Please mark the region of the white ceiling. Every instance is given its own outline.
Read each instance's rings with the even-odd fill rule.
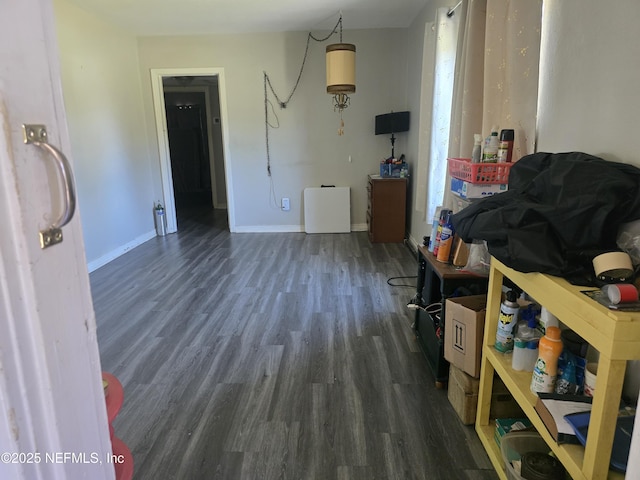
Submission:
[[[407,28],[415,16],[429,0],[198,0],[67,0],[72,3],[98,16],[107,22],[117,25],[138,35],[177,35],[217,33],[235,33],[287,31],[319,31],[332,29],[336,24],[341,11],[343,16],[343,29],[386,28]],[[458,1],[452,0],[452,7]]]

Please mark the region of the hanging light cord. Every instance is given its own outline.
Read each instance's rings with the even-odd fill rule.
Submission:
[[[329,34],[325,37],[319,38],[315,37],[310,31],[308,34],[305,50],[300,70],[296,82],[286,100],[282,101],[276,92],[266,71],[263,71],[264,95],[265,128],[266,144],[267,166],[267,175],[271,178],[271,167],[269,141],[269,128],[279,128],[279,120],[271,102],[268,97],[268,89],[271,91],[281,109],[285,109],[293,96],[300,82],[307,58],[311,40],[318,42],[323,42],[327,40],[333,35],[339,31],[340,41],[342,44],[342,13],[336,24]],[[270,106],[277,123],[273,126],[269,121],[269,106]],[[272,196],[274,194],[272,185]]]

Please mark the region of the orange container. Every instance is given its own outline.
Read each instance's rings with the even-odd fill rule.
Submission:
[[[546,328],[545,335],[539,340],[539,351],[538,358],[534,367],[531,384],[531,391],[534,393],[554,393],[557,376],[557,365],[559,356],[562,352],[563,346],[561,339],[561,329],[552,325]]]
[[[461,158],[448,158],[449,173],[452,177],[475,184],[507,184],[511,167],[514,163],[471,163],[471,159]]]

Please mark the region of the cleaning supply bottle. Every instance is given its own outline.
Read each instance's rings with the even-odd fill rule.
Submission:
[[[560,328],[553,326],[546,327],[546,334],[540,339],[538,356],[533,371],[530,389],[534,393],[554,393],[557,376],[557,366],[558,360],[563,348]]]
[[[519,307],[517,300],[517,293],[513,290],[508,290],[505,301],[501,305],[495,343],[494,347],[497,350],[504,353],[512,351],[514,346],[513,333],[514,328],[518,321]]]
[[[447,216],[451,210],[447,209],[442,209],[440,213],[439,222],[436,233],[436,237],[434,245],[433,253],[437,258],[439,248],[442,229],[444,226]]]
[[[474,134],[474,144],[471,157],[471,163],[480,163],[482,158],[482,138],[481,134]]]
[[[437,231],[439,223],[440,213],[443,207],[442,206],[438,206],[435,211],[432,222],[432,229],[431,234],[429,238],[428,251],[433,252],[434,250]]]
[[[491,130],[491,134],[488,138],[488,142],[485,142],[485,147],[483,153],[482,162],[489,163],[496,163],[498,154],[499,143],[498,134],[498,126],[493,126]]]
[[[514,345],[512,361],[512,369],[519,371],[533,371],[534,366],[538,355],[538,347],[540,338],[540,334],[536,327],[537,323],[534,309],[529,309],[522,313],[522,318],[526,317],[526,321],[522,321],[518,323],[517,329],[514,335]]]
[[[449,211],[442,229],[440,237],[439,247],[436,259],[441,262],[448,263],[450,255],[453,242],[454,228],[451,220],[452,212],[453,211]]]
[[[514,129],[503,129],[500,133],[499,145],[497,159],[497,163],[510,163],[512,160],[512,156],[514,140]]]
[[[541,312],[539,316],[537,327],[543,336],[544,335],[547,327],[552,326],[559,327],[559,321],[557,317],[556,317],[543,306],[541,308]]]

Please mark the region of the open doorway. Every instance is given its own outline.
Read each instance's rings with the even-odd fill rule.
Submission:
[[[208,69],[152,69],[151,73],[160,159],[160,169],[163,190],[162,194],[167,218],[167,229],[170,234],[179,229],[179,216],[208,210],[222,219],[232,233],[235,229],[232,199],[229,189],[231,174],[229,166],[228,131],[226,117],[226,98],[223,69],[212,68]]]
[[[182,220],[199,216],[216,217],[216,224],[224,223],[226,229],[226,186],[224,180],[224,157],[222,147],[222,137],[216,76],[208,77],[163,77],[163,84],[168,140],[178,228]]]

